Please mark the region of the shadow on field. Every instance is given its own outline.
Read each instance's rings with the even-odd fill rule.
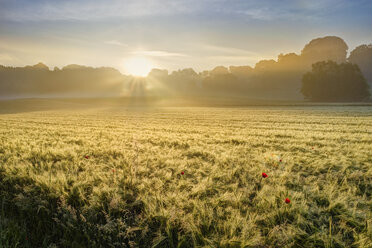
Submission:
[[[304,107],[327,106],[333,106],[337,107],[348,106],[364,106],[371,107],[372,103],[365,102],[361,103],[317,103],[301,101],[276,101],[260,99],[217,97],[115,97],[110,98],[34,98],[18,99],[0,100],[0,114],[12,114],[42,111],[63,110],[77,110],[100,109],[108,111],[116,111],[139,108],[142,109],[148,109],[160,107],[266,107],[270,106],[277,107],[295,107],[300,106]]]
[[[75,104],[70,102],[54,99],[16,99],[14,100],[4,100],[0,101],[0,114],[10,114],[23,113],[39,111],[59,110],[64,109],[79,109],[85,107],[79,104]]]

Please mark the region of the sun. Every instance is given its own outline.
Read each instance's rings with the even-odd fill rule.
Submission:
[[[147,76],[147,75],[151,70],[153,67],[153,65],[150,60],[143,57],[132,57],[134,58],[129,58],[125,60],[124,64],[124,68],[126,72],[127,73],[134,76],[143,77]]]

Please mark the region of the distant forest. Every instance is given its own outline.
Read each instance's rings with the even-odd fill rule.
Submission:
[[[291,53],[278,55],[277,60],[260,60],[254,67],[248,66],[219,66],[211,70],[198,73],[191,68],[170,72],[166,70],[154,69],[144,79],[122,74],[117,69],[106,67],[95,68],[78,65],[69,65],[60,69],[56,67],[52,70],[42,63],[33,66],[15,67],[0,66],[0,97],[55,97],[144,96],[148,95],[167,96],[235,96],[259,99],[286,100],[327,100],[327,96],[317,98],[304,90],[310,89],[313,81],[318,78],[327,79],[335,73],[339,73],[336,78],[330,79],[333,83],[330,88],[318,80],[318,87],[326,92],[342,86],[337,80],[349,80],[346,89],[353,88],[353,83],[358,84],[361,91],[367,91],[367,93],[359,93],[359,98],[348,97],[344,99],[355,101],[368,99],[372,86],[372,44],[357,46],[347,58],[348,47],[342,38],[332,36],[315,39],[306,44],[300,54]],[[325,73],[321,66],[325,68],[332,68],[333,71],[324,76],[314,76],[314,73]],[[330,98],[330,100],[342,100],[342,98]],[[317,62],[325,62],[314,67]],[[355,78],[361,81],[356,83]],[[348,70],[345,74],[342,70]]]

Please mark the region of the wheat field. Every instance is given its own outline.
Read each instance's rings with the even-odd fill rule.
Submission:
[[[372,106],[253,106],[224,108],[200,107],[106,108],[71,110],[51,110],[0,114],[0,196],[1,200],[0,231],[0,247],[372,247]]]

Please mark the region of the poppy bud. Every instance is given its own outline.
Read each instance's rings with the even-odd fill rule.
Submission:
[[[267,174],[263,172],[262,175],[263,178],[265,178],[269,176]]]
[[[89,156],[85,155],[87,156],[84,156],[85,159],[89,159]]]
[[[184,175],[184,171],[183,172],[182,170],[181,175]]]

